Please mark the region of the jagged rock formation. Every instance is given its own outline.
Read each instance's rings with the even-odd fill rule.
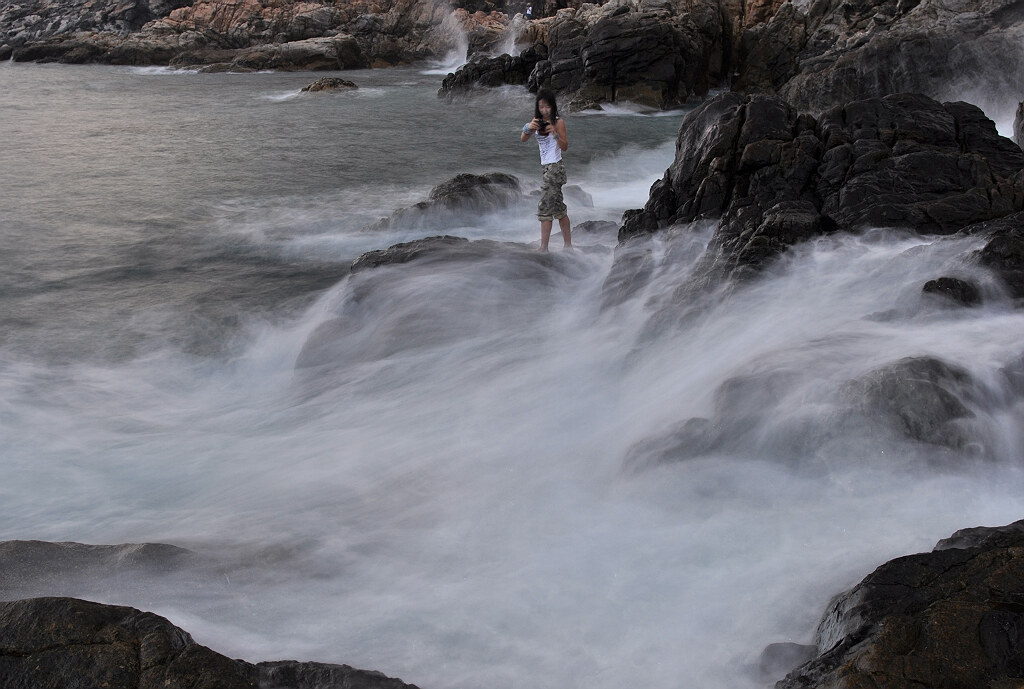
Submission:
[[[817,629],[815,658],[794,670],[775,685],[777,689],[858,689],[862,687],[972,689],[980,687],[1016,687],[1024,678],[1024,520],[1002,527],[965,529],[938,543],[932,552],[899,558],[882,565],[855,587],[832,600]]]
[[[7,689],[62,689],[66,687],[104,687],[108,689],[162,689],[166,687],[191,687],[195,689],[342,689],[401,689],[412,686],[380,674],[340,665],[286,661],[253,664],[228,658],[194,642],[190,635],[160,616],[127,607],[106,605],[70,598],[37,598],[0,603],[0,684]]]
[[[723,94],[688,114],[680,126],[675,162],[653,186],[645,209],[625,213],[620,240],[700,218],[721,218],[708,255],[710,272],[718,277],[748,274],[796,243],[837,230],[855,230],[865,227],[904,227],[927,233],[951,234],[974,223],[1004,216],[1024,208],[1024,154],[1018,146],[997,134],[994,124],[976,107],[962,102],[942,104],[922,96],[907,94],[857,101],[829,110],[817,118],[799,112],[779,97]]]
[[[766,22],[749,27],[740,38],[740,73],[733,87],[743,91],[776,92],[800,110],[819,111],[857,99],[902,92],[918,92],[940,100],[952,97],[959,88],[983,82],[994,91],[1016,88],[1014,76],[1024,70],[1024,24],[1019,2],[1008,0],[817,0],[785,4]]]

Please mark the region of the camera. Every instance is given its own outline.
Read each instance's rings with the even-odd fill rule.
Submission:
[[[545,120],[540,120],[539,123],[538,133],[544,134],[550,123]]]

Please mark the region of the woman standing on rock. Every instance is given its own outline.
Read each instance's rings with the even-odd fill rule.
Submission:
[[[566,174],[562,159],[562,152],[567,150],[568,142],[565,121],[558,116],[555,94],[545,89],[538,92],[535,102],[535,118],[523,127],[520,141],[525,142],[535,133],[539,148],[543,172],[541,194],[538,210],[538,216],[541,226],[541,251],[547,251],[553,220],[558,220],[565,247],[571,248],[571,227],[562,193],[562,186],[566,181]]]

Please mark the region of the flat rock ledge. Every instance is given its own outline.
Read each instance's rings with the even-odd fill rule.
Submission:
[[[376,672],[358,670],[345,665],[283,661],[256,664],[230,659],[194,642],[190,635],[161,616],[128,607],[107,605],[71,598],[36,598],[0,603],[0,685],[6,689],[64,689],[68,687],[102,687],[106,689],[165,689],[169,687],[188,687],[192,689],[415,689],[410,685]]]
[[[852,589],[834,598],[817,628],[813,660],[795,669],[775,685],[776,689],[919,689],[926,687],[949,689],[1009,688],[1024,686],[1024,520],[1001,527],[980,527],[961,530],[938,543],[932,552],[900,557],[881,566]]]

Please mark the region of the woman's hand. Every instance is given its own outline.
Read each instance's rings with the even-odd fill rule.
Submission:
[[[534,118],[528,125],[531,130],[535,132],[540,129],[540,120]]]

